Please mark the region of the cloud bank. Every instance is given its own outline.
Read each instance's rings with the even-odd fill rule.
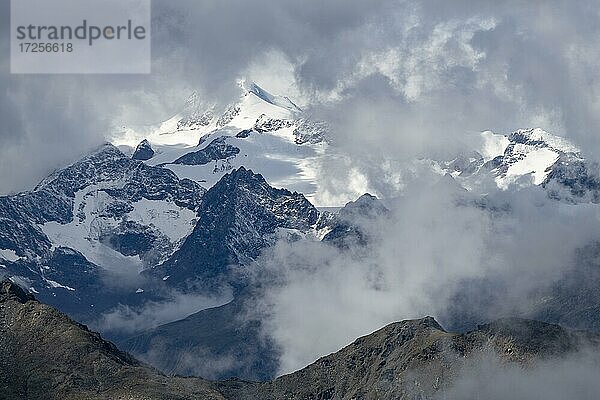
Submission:
[[[467,365],[453,384],[448,390],[441,391],[435,399],[464,400],[478,399],[501,400],[507,399],[522,400],[538,399],[549,400],[576,399],[594,399],[600,391],[600,383],[597,378],[600,373],[600,363],[599,354],[595,353],[572,354],[563,359],[553,359],[541,361],[528,367],[504,363],[492,356],[481,356]]]
[[[482,199],[461,189],[447,175],[434,185],[427,183],[406,190],[404,196],[390,204],[391,214],[375,220],[366,227],[372,240],[368,246],[345,251],[326,243],[314,241],[282,242],[267,250],[259,262],[257,281],[261,291],[250,308],[250,315],[263,321],[265,335],[270,335],[281,348],[281,373],[287,373],[307,365],[321,356],[338,350],[358,337],[369,333],[393,321],[432,315],[448,328],[466,327],[504,316],[527,315],[535,296],[547,289],[574,266],[576,249],[600,239],[600,229],[597,224],[598,212],[595,207],[565,205],[548,199],[543,189],[535,188],[511,193],[498,191]]]

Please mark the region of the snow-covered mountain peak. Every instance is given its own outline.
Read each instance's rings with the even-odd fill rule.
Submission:
[[[326,141],[328,126],[321,121],[312,121],[302,114],[302,110],[287,97],[270,93],[255,82],[239,80],[240,96],[236,101],[220,111],[213,107],[206,109],[206,103],[195,93],[188,100],[183,110],[168,120],[153,127],[130,129],[114,142],[136,148],[135,159],[143,160],[146,164],[170,169],[181,179],[188,178],[209,189],[228,171],[243,166],[264,175],[270,184],[302,192],[311,198],[317,188],[315,183],[316,171],[315,167],[327,148]]]
[[[299,113],[303,111],[300,108],[286,96],[273,95],[264,89],[254,82],[250,81],[242,81],[240,85],[248,94],[252,94],[256,96],[262,100],[273,105],[284,108],[294,113]]]
[[[545,182],[553,166],[565,153],[579,158],[579,149],[566,139],[549,133],[539,128],[517,130],[507,136],[509,143],[501,157],[494,159],[496,165],[496,182],[500,188],[506,189],[510,185],[518,181],[522,183],[527,181],[524,177],[528,176],[533,185],[540,185]]]
[[[443,163],[440,172],[452,174],[460,184],[471,190],[488,190],[488,182],[493,182],[499,189],[506,190],[513,187],[541,186],[549,190],[551,197],[566,200],[570,202],[597,201],[600,184],[596,164],[583,159],[579,148],[567,139],[550,133],[540,128],[518,129],[510,134],[501,135],[488,131],[482,133],[483,142],[481,150],[468,156],[460,156],[449,162]]]
[[[94,150],[76,162],[62,169],[56,171],[43,180],[35,187],[34,191],[38,191],[44,189],[52,190],[58,193],[65,193],[72,197],[74,192],[79,188],[89,185],[92,180],[111,180],[114,178],[113,173],[120,165],[118,161],[124,158],[124,154],[116,147],[109,143],[105,143]]]
[[[198,284],[204,286],[222,278],[233,279],[230,283],[237,287],[240,283],[240,275],[231,276],[228,266],[237,264],[250,265],[265,247],[274,243],[279,229],[296,230],[303,232],[310,232],[318,219],[320,213],[302,194],[272,187],[265,180],[263,176],[247,168],[239,167],[224,175],[206,194],[203,198],[198,221],[191,234],[177,251],[164,263],[148,271],[159,278],[164,278],[167,283],[173,285]]]
[[[579,148],[578,148],[567,139],[562,137],[551,134],[540,128],[532,128],[530,129],[520,129],[508,135],[508,140],[512,143],[516,143],[536,147],[545,147],[557,152],[564,153],[574,153],[576,154],[580,152]]]
[[[148,140],[153,146],[183,146],[192,147],[197,145],[202,137],[211,134],[219,134],[221,130],[234,130],[252,129],[257,120],[263,115],[274,120],[287,120],[292,121],[300,119],[302,111],[289,97],[272,94],[253,82],[239,81],[240,97],[232,103],[221,109],[208,101],[203,101],[197,92],[193,92],[187,100],[181,111],[164,121],[154,125],[125,127],[122,131],[115,134],[112,141],[115,145],[126,145],[134,148],[144,139]]]

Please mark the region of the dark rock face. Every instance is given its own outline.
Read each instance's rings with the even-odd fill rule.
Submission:
[[[170,170],[150,166],[126,156],[112,145],[105,145],[95,152],[66,168],[58,171],[38,185],[35,190],[17,195],[0,197],[0,248],[13,250],[20,259],[14,260],[2,260],[2,275],[15,277],[38,293],[39,298],[79,317],[94,310],[101,312],[102,307],[119,300],[105,284],[103,268],[93,264],[77,251],[59,246],[55,248],[42,229],[43,225],[50,222],[66,224],[76,220],[79,224],[89,218],[104,218],[123,222],[106,241],[124,254],[140,254],[149,263],[163,261],[166,253],[170,254],[173,243],[164,243],[164,238],[149,227],[133,226],[127,222],[127,214],[133,210],[132,204],[140,200],[163,200],[194,211],[200,206],[205,190],[193,181],[179,178]],[[96,215],[87,215],[82,202],[91,201],[99,193],[110,196]],[[78,209],[75,209],[76,193],[93,185],[97,188],[91,191],[91,198],[84,198]],[[99,236],[106,238],[106,232]]]
[[[270,118],[263,114],[257,120],[254,125],[253,129],[257,132],[262,133],[274,131],[290,127],[294,125],[294,121],[280,119],[276,119]]]
[[[240,153],[240,149],[226,142],[227,138],[223,136],[215,139],[202,149],[194,152],[187,153],[173,162],[174,164],[193,165],[204,165],[213,161],[224,160],[235,156]]]
[[[262,176],[240,167],[225,176],[205,194],[202,206],[198,213],[199,219],[193,231],[178,250],[162,265],[151,272],[161,278],[169,275],[167,283],[185,288],[189,284],[193,285],[199,282],[215,284],[224,281],[236,285],[240,283],[232,279],[229,266],[238,264],[245,265],[252,262],[260,253],[263,248],[273,243],[275,233],[278,228],[308,230],[318,220],[318,211],[300,193],[293,193],[284,189],[275,189],[268,185]]]
[[[47,237],[40,229],[38,225],[50,221],[65,223],[72,219],[72,203],[69,198],[65,198],[51,190],[43,189],[37,191],[14,196],[0,196],[0,248],[15,250],[17,255],[22,256],[29,254],[39,256],[43,256],[49,253],[50,243]]]
[[[151,159],[154,155],[155,153],[150,144],[145,138],[143,141],[138,144],[135,151],[132,156],[132,159],[136,160],[145,161]]]
[[[180,120],[179,119],[177,126],[177,130],[183,130],[187,129],[192,130],[209,125],[214,118],[214,113],[210,110],[202,111],[197,110],[185,116]]]
[[[385,206],[374,196],[367,193],[363,195],[358,199],[345,205],[332,219],[328,224],[332,229],[323,237],[323,241],[331,243],[338,247],[345,249],[357,246],[364,246],[368,244],[369,240],[368,228],[366,225],[389,212]]]
[[[222,379],[237,378],[264,381],[274,378],[278,367],[278,353],[273,342],[261,334],[260,321],[247,321],[242,299],[236,299],[226,305],[201,311],[182,320],[163,325],[123,341],[119,343],[121,348],[170,375],[197,376],[213,379]]]
[[[252,134],[253,130],[254,129],[247,129],[240,131],[237,135],[236,133],[236,138],[246,138],[250,136]]]
[[[162,253],[167,252],[169,247],[174,245],[157,230],[151,227],[142,225],[134,221],[123,220],[115,230],[108,232],[100,237],[100,241],[106,244],[113,249],[126,256],[133,256],[138,255],[143,259],[154,250],[163,249]],[[146,265],[155,265],[152,261],[148,261]]]
[[[2,303],[10,300],[19,302],[24,304],[25,303],[34,300],[34,297],[19,286],[15,284],[10,281],[2,281],[0,284],[0,303]]]
[[[13,196],[9,198],[20,207],[29,218],[38,223],[54,221],[62,223],[70,222],[73,217],[73,200],[76,192],[92,185],[99,185],[109,182],[119,181],[123,183],[121,188],[111,188],[99,189],[120,200],[128,202],[140,200],[144,198],[151,200],[164,200],[176,202],[181,206],[195,210],[199,205],[205,190],[197,184],[187,179],[179,180],[171,170],[149,166],[139,161],[130,159],[112,145],[105,145],[101,149],[53,175],[37,186],[35,190],[18,196]]]
[[[16,285],[5,281],[0,284],[0,399],[29,399],[33,400],[52,399],[146,399],[224,399],[221,395],[210,387],[209,383],[200,379],[168,378],[154,370],[141,364],[129,355],[120,351],[111,343],[102,340],[99,334],[90,331],[83,325],[77,324],[53,308],[37,302]]]
[[[562,154],[551,168],[546,180],[542,184],[549,192],[550,196],[559,199],[565,197],[572,200],[581,199],[587,197],[589,201],[596,203],[600,203],[600,166],[594,163],[589,163],[582,159],[571,154]],[[566,197],[561,192],[561,188],[566,188],[568,193]]]
[[[155,200],[162,200],[172,202],[181,207],[196,211],[206,190],[196,183],[188,179],[180,179],[173,173],[169,170],[156,167],[149,167],[141,162],[128,171],[128,178],[125,184],[120,188],[114,188],[101,189],[105,192],[116,199],[128,202],[135,202],[142,199]]]

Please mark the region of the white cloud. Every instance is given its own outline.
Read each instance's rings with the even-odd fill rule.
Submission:
[[[320,356],[336,351],[353,340],[393,321],[430,315],[440,318],[442,323],[453,322],[448,308],[453,306],[482,319],[528,311],[530,295],[547,288],[572,266],[576,249],[600,237],[597,211],[593,207],[567,206],[547,199],[542,190],[523,191],[515,195],[499,192],[489,197],[487,210],[474,206],[469,197],[446,178],[434,185],[427,184],[407,189],[403,198],[392,205],[393,214],[375,221],[367,227],[374,239],[369,247],[348,253],[319,242],[281,243],[266,251],[260,262],[263,269],[257,276],[262,290],[255,302],[259,317],[264,320],[264,333],[272,336],[282,349],[281,373],[293,371],[310,363]],[[461,293],[471,299],[464,304],[458,303],[454,296]]]
[[[526,366],[504,362],[490,355],[483,355],[467,363],[450,388],[440,391],[435,399],[460,400],[482,399],[491,400],[503,400],[507,399],[522,400],[537,399],[552,400],[575,399],[595,399],[600,391],[600,382],[597,378],[600,374],[600,362],[597,351],[591,351],[578,354],[570,354],[562,359],[549,359],[537,362],[532,365]]]

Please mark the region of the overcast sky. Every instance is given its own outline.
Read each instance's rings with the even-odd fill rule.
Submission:
[[[255,0],[153,1],[153,74],[132,76],[106,75],[26,76],[9,74],[9,0],[1,0],[1,4],[0,79],[0,192],[5,193],[29,188],[54,168],[69,163],[110,136],[116,126],[126,123],[155,123],[180,109],[190,91],[197,90],[205,102],[227,103],[236,96],[235,79],[244,76],[258,81],[265,89],[290,95],[313,113],[332,122],[336,139],[357,161],[369,166],[370,158],[392,155],[398,159],[459,149],[473,141],[473,133],[488,129],[503,132],[536,125],[554,133],[569,137],[596,159],[600,154],[600,144],[597,133],[600,123],[599,81],[598,76],[600,19],[597,1],[547,1],[479,1],[323,0],[287,1]],[[379,171],[371,171],[368,178],[376,180]]]

